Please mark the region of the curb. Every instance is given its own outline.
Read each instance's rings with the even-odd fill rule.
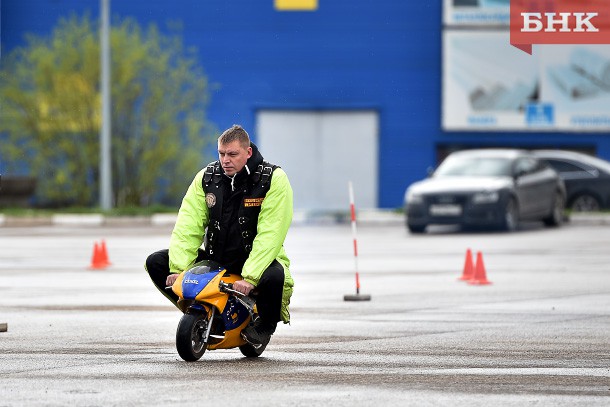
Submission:
[[[95,227],[108,226],[112,227],[157,226],[172,226],[176,223],[177,213],[162,213],[149,216],[105,216],[101,214],[59,214],[48,216],[8,216],[0,213],[0,227],[25,227],[56,226],[88,226]],[[294,212],[292,225],[326,225],[350,223],[350,212],[296,211]],[[357,224],[364,226],[381,226],[404,225],[404,214],[394,210],[372,209],[358,210],[357,217]],[[610,213],[598,213],[584,214],[572,214],[568,223],[580,225],[597,225],[601,226],[610,225]]]
[[[46,216],[7,216],[0,213],[0,227],[25,227],[48,226],[88,226],[93,227],[110,226],[114,227],[127,226],[173,226],[177,218],[177,213],[162,213],[149,216],[105,216],[101,214],[58,214]],[[292,225],[324,225],[350,223],[350,212],[328,211],[294,211]],[[358,212],[358,217],[357,221],[359,225],[388,225],[404,223],[404,215],[392,210],[363,210]]]
[[[67,214],[44,216],[8,216],[0,214],[0,227],[29,227],[50,226],[83,227],[81,226],[98,227],[106,226],[113,227],[119,227],[123,226],[127,227],[142,226],[174,226],[178,214],[157,214],[150,216],[105,216],[101,214]]]
[[[610,213],[592,213],[588,214],[584,213],[578,214],[571,214],[569,222],[572,223],[582,225],[598,225],[602,226],[606,225],[610,225]]]

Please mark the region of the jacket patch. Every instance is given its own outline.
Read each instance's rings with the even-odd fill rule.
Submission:
[[[245,198],[244,201],[244,207],[259,207],[261,206],[264,199],[264,197],[262,198]]]
[[[205,198],[208,208],[211,208],[215,206],[216,202],[216,196],[212,193],[206,193]]]

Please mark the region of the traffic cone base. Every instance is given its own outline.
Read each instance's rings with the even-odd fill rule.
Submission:
[[[483,257],[481,252],[477,252],[477,256],[474,273],[472,277],[468,282],[468,284],[475,285],[487,285],[492,283],[487,280],[485,267],[483,261]]]
[[[488,285],[493,283],[487,280],[483,281],[479,281],[473,280],[468,282],[469,285]]]

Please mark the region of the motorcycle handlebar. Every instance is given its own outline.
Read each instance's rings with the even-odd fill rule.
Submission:
[[[251,291],[250,295],[245,295],[242,293],[235,290],[234,291],[233,284],[231,283],[226,283],[222,281],[219,283],[220,291],[233,294],[242,297],[256,297],[256,296],[258,292],[255,287],[255,289]]]
[[[229,291],[234,291],[233,288],[233,284],[231,283],[226,283],[222,281],[221,281],[219,285],[221,291],[225,292],[231,290]]]

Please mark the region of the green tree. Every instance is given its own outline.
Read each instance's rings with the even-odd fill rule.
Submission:
[[[0,144],[0,156],[6,169],[24,162],[38,179],[37,197],[46,205],[66,205],[93,206],[97,204],[99,187],[99,135],[101,122],[100,69],[99,33],[97,24],[88,17],[71,16],[60,20],[49,38],[28,36],[26,46],[18,48],[2,59],[0,67],[0,131],[5,139]],[[196,62],[195,49],[185,49],[179,35],[163,35],[153,24],[144,30],[132,18],[114,22],[111,29],[112,163],[114,201],[117,206],[143,206],[153,203],[175,203],[180,199],[194,171],[210,158],[203,156],[207,144],[213,141],[214,128],[207,121],[205,113],[209,100],[208,79]]]

